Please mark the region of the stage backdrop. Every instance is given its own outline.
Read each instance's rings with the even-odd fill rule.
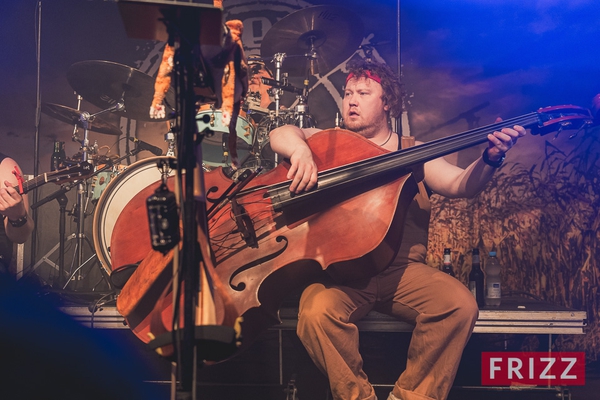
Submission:
[[[526,2],[514,0],[400,1],[285,1],[224,0],[225,19],[241,19],[245,26],[243,40],[247,55],[264,56],[263,39],[283,28],[275,24],[294,12],[315,5],[343,6],[358,17],[359,23],[350,18],[354,30],[360,30],[360,41],[348,44],[348,38],[333,31],[328,34],[335,48],[321,55],[335,65],[309,77],[309,111],[321,129],[333,127],[340,104],[345,62],[352,57],[369,57],[388,64],[402,75],[407,91],[404,130],[423,142],[493,123],[498,117],[510,118],[548,106],[566,104],[590,107],[592,98],[600,92],[600,81],[594,49],[600,32],[595,0]],[[589,325],[587,335],[558,337],[556,350],[585,350],[589,359],[596,360],[599,352],[598,293],[599,157],[598,128],[571,136],[574,132],[522,138],[486,190],[470,200],[447,200],[433,194],[434,211],[430,229],[429,264],[436,268],[440,266],[443,247],[451,247],[459,279],[466,283],[473,247],[480,247],[485,265],[487,252],[495,249],[504,268],[503,285],[505,292],[521,292],[565,306],[588,311]],[[1,151],[16,158],[27,174],[48,172],[53,141],[65,141],[67,157],[76,156],[81,142],[72,140],[74,127],[43,113],[39,120],[39,160],[35,160],[37,67],[41,102],[77,108],[77,98],[66,77],[71,64],[87,60],[113,61],[155,76],[164,43],[127,38],[116,4],[110,1],[46,0],[7,1],[0,19],[0,32],[5,42],[4,57],[0,58],[2,104],[0,123]],[[25,271],[51,284],[56,272],[59,206],[54,200],[38,207],[35,257]],[[166,123],[125,119],[113,113],[106,118],[122,130],[121,136],[90,132],[90,142],[97,143],[103,154],[125,156],[132,143],[127,138],[136,137],[165,149]],[[295,49],[283,62],[283,70],[290,72],[290,84],[301,86],[307,58]],[[79,289],[99,288],[103,283],[97,266],[85,266]],[[101,193],[87,196],[85,225],[86,237],[93,240],[92,222]],[[449,161],[464,167],[481,154],[482,145],[447,156]],[[53,193],[58,187],[50,184],[37,191],[37,201]],[[298,99],[286,92],[281,101],[285,107],[294,107]],[[66,213],[68,236],[77,228],[72,213]],[[146,152],[123,161],[123,166],[152,155]],[[83,99],[81,110],[92,112],[100,110]],[[67,210],[72,210],[76,197],[71,190]],[[331,23],[342,29],[349,19]],[[93,257],[94,245],[88,244],[85,252]]]

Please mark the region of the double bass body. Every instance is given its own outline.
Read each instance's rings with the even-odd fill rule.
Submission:
[[[408,170],[394,171],[365,185],[355,178],[359,175],[352,165],[388,152],[376,145],[356,146],[356,141],[365,139],[351,132],[338,129],[332,129],[314,134],[308,142],[320,171],[335,171],[327,179],[337,181],[331,190],[317,189],[296,198],[287,193],[285,200],[273,194],[275,186],[288,188],[286,177],[289,166],[285,161],[272,170],[253,179],[240,193],[209,215],[210,260],[214,268],[214,278],[224,292],[224,298],[232,303],[237,315],[241,338],[241,348],[249,345],[260,332],[279,322],[278,313],[279,304],[288,293],[318,279],[324,272],[340,281],[375,275],[390,264],[401,240],[404,215],[417,190],[416,183]],[[156,297],[156,288],[168,284],[164,270],[171,260],[167,257],[162,259],[151,250],[148,243],[149,255],[142,262],[119,296],[117,306],[136,334],[142,341],[149,342],[150,318],[147,304],[157,304],[162,301]],[[232,183],[219,168],[204,174],[208,208],[215,203]],[[172,306],[165,310],[153,310],[161,313],[165,324],[172,319]],[[228,311],[216,300],[218,314],[231,313],[231,306]],[[129,285],[143,286],[152,290],[137,289],[134,295]],[[217,320],[231,320],[231,316],[220,315]],[[351,165],[339,173],[336,167]]]

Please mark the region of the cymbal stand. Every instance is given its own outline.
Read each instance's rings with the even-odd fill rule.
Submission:
[[[308,98],[308,89],[309,79],[307,76],[304,81],[303,90],[301,95],[297,95],[298,102],[294,108],[294,124],[298,127],[303,129],[306,128],[314,128],[315,124],[313,118],[309,113]]]
[[[274,124],[271,126],[278,127],[283,125],[282,119],[280,117],[280,98],[283,93],[283,89],[279,87],[273,87],[272,90],[275,103],[275,108],[274,113],[275,117]],[[286,53],[278,53],[273,56],[273,60],[275,63],[275,80],[279,85],[281,82],[281,70],[283,62],[286,57]],[[274,153],[274,161],[275,165],[279,165],[279,157],[277,153]]]
[[[314,121],[308,112],[308,105],[304,97],[298,96],[299,101],[295,108],[295,125],[300,128],[304,129],[305,128],[314,128],[315,126]]]
[[[77,187],[77,196],[75,205],[77,216],[77,225],[75,261],[76,269],[80,280],[81,268],[84,264],[83,260],[84,256],[83,251],[85,236],[84,230],[85,226],[84,222],[86,209],[83,205],[85,201],[84,197],[88,191],[88,185],[86,180],[80,180]],[[93,114],[86,112],[80,112],[79,121],[84,129],[83,138],[81,141],[82,162],[87,162],[88,158],[89,145],[88,132],[93,121],[97,116],[108,112],[123,111],[125,107],[123,101],[119,101],[113,106],[109,108]],[[73,137],[73,141],[79,141],[76,128]],[[69,284],[70,280],[65,284],[64,289]]]
[[[286,56],[286,53],[278,53],[274,55],[273,59],[275,63],[275,81],[280,84],[281,81],[281,70],[282,64]],[[279,88],[274,88],[273,92],[274,96],[275,104],[275,116],[277,120],[279,117],[280,100],[280,96],[283,94],[283,90]]]
[[[312,70],[312,63],[318,58],[314,44],[314,36],[310,36],[308,39],[310,42],[310,47],[309,52],[304,55],[307,57],[308,64],[305,73],[303,84],[302,94],[297,96],[298,102],[295,107],[295,125],[301,128],[314,128],[315,124],[313,118],[309,115],[308,98],[308,94],[309,81]]]

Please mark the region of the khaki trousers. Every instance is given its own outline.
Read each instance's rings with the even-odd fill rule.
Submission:
[[[394,385],[393,394],[402,400],[423,399],[445,399],[450,391],[462,354],[478,316],[478,308],[473,296],[460,281],[436,269],[419,262],[408,262],[403,265],[393,265],[375,277],[343,286],[331,283],[315,283],[306,288],[301,297],[297,333],[314,362],[328,378],[333,396],[336,400],[376,399],[375,393],[363,369],[363,360],[358,350],[359,333],[355,323],[373,309],[411,323],[415,326],[409,347],[406,368]]]

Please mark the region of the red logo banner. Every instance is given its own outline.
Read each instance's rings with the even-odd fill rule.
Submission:
[[[585,384],[585,354],[581,352],[482,352],[481,385],[486,386],[549,385],[581,386]]]

